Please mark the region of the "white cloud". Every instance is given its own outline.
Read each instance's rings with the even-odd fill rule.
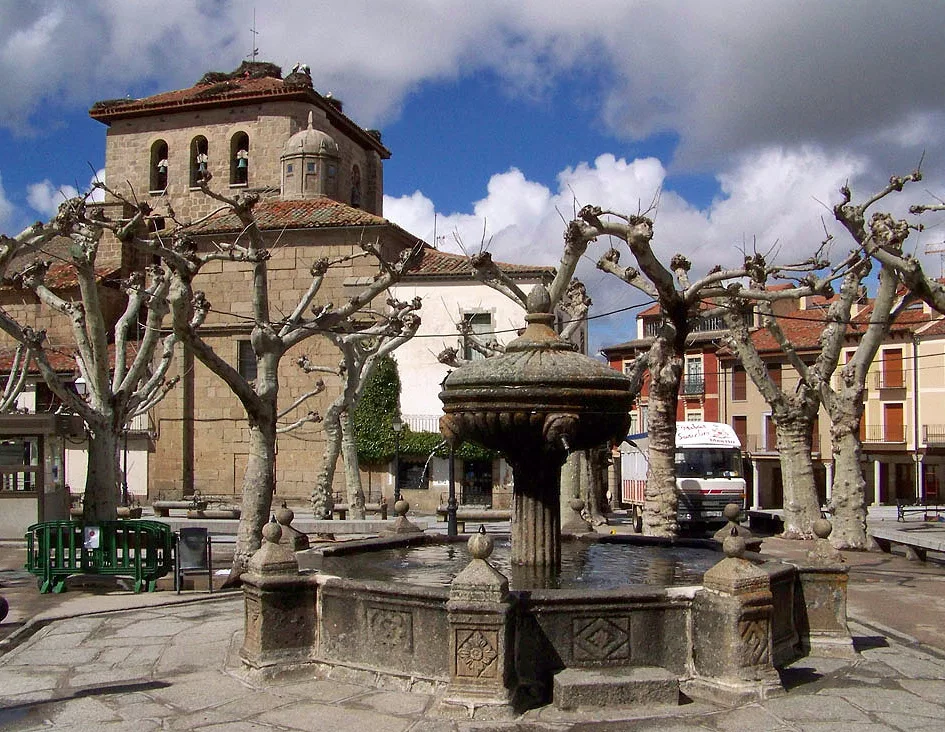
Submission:
[[[13,204],[7,199],[3,183],[2,174],[0,174],[0,231],[5,231],[13,216],[14,210]]]
[[[27,200],[30,206],[37,212],[49,218],[56,214],[60,205],[67,200],[81,194],[74,186],[66,184],[57,186],[48,179],[27,185]],[[92,191],[90,201],[104,201],[104,192],[100,189],[91,190],[96,181],[105,182],[105,173],[104,169],[100,169],[93,176],[85,190],[81,192]]]
[[[5,82],[0,92],[5,124],[24,127],[34,109],[57,100],[85,105],[101,96],[148,92],[192,84],[205,69],[232,70],[255,44],[264,57],[288,67],[299,59],[312,67],[317,87],[345,99],[353,116],[369,127],[389,122],[412,91],[425,82],[447,80],[488,70],[504,80],[509,95],[542,94],[566,74],[580,79],[579,93],[598,100],[601,119],[616,133],[638,139],[662,130],[679,134],[680,144],[673,166],[705,169],[728,164],[732,155],[777,144],[814,144],[828,149],[855,144],[865,149],[879,137],[899,149],[896,161],[942,139],[940,120],[945,108],[945,44],[941,44],[942,9],[935,3],[913,0],[890,3],[784,3],[779,0],[675,1],[659,3],[622,0],[590,0],[548,8],[546,1],[457,0],[312,4],[306,0],[285,1],[261,8],[256,15],[259,36],[249,34],[256,0],[235,0],[225,4],[166,0],[157,14],[146,0],[87,0],[81,3],[52,0],[42,3],[6,3],[0,6],[0,72]],[[945,166],[937,149],[927,157],[927,165]]]
[[[607,154],[560,172],[556,191],[528,180],[516,169],[492,176],[485,197],[474,204],[473,212],[437,215],[436,230],[440,248],[459,253],[458,237],[470,252],[479,250],[484,226],[489,250],[497,261],[555,265],[560,258],[565,221],[573,217],[575,208],[589,203],[626,214],[647,209],[659,193],[658,207],[651,215],[655,221],[654,250],[665,263],[676,253],[684,253],[693,263],[693,276],[702,275],[715,265],[738,266],[745,251],[755,247],[783,265],[811,257],[823,240],[825,223],[835,236],[834,254],[842,257],[853,243],[832,219],[829,207],[840,200],[839,187],[852,180],[857,201],[873,190],[864,179],[865,159],[850,155],[834,154],[809,145],[791,149],[772,147],[742,157],[718,176],[723,195],[701,210],[671,191],[660,191],[667,175],[663,164],[652,158],[629,161]],[[596,304],[594,312],[605,312],[644,302],[646,297],[613,277],[597,270],[594,264],[611,242],[602,241],[591,245],[578,270]],[[385,216],[429,242],[433,241],[434,202],[419,192],[399,198],[384,197]],[[596,320],[592,335],[597,344],[627,339],[630,332],[626,317]],[[622,264],[632,264],[632,256],[621,243]],[[887,201],[904,212],[906,198]]]

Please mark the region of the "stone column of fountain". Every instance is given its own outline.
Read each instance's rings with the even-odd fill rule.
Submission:
[[[445,380],[440,395],[445,413],[440,422],[441,433],[453,445],[468,440],[502,452],[513,468],[514,486],[512,521],[512,560],[513,564],[555,569],[560,565],[560,470],[570,451],[596,446],[625,435],[633,396],[629,377],[577,352],[574,345],[559,338],[552,327],[554,322],[548,290],[539,284],[527,298],[526,330],[507,346],[503,355],[469,363],[453,371]]]

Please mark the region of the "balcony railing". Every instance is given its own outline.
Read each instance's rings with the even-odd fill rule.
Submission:
[[[863,442],[882,444],[898,444],[905,443],[906,439],[907,429],[907,425],[867,425],[861,434],[863,435]]]
[[[153,431],[149,413],[144,413],[132,418],[128,424],[127,431],[131,434],[151,433]]]
[[[440,414],[432,415],[412,415],[404,414],[402,420],[412,432],[428,432],[439,433],[439,426]]]
[[[903,370],[892,370],[869,373],[868,381],[869,387],[873,389],[900,389],[905,388],[905,375]]]
[[[691,376],[687,375],[683,379],[681,387],[684,395],[689,396],[698,396],[705,393],[705,380],[703,376]]]
[[[928,424],[923,426],[923,440],[926,445],[945,445],[945,424]]]
[[[773,431],[767,435],[751,434],[746,436],[742,441],[743,449],[753,453],[778,453],[776,434]],[[817,453],[821,452],[820,434],[815,432],[812,436],[812,452]]]

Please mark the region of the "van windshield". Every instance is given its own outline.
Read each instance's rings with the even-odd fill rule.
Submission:
[[[742,477],[742,460],[740,450],[736,448],[693,448],[677,450],[675,460],[677,477],[684,478],[729,478]]]

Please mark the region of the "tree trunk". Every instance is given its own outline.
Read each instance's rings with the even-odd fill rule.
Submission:
[[[322,463],[316,478],[315,486],[311,495],[311,501],[315,519],[330,519],[334,505],[332,488],[338,457],[341,451],[342,435],[340,420],[340,409],[334,403],[326,411],[322,424],[326,439]]]
[[[365,499],[361,481],[352,410],[345,410],[341,416],[341,449],[344,465],[347,501],[352,519],[361,520],[365,519]]]
[[[873,543],[867,533],[866,528],[867,511],[865,503],[865,481],[862,473],[861,456],[861,445],[858,433],[858,422],[854,421],[857,426],[850,428],[847,421],[837,420],[832,428],[833,452],[835,469],[831,500],[833,530],[830,537],[831,542],[836,548],[863,550],[872,548]]]
[[[670,352],[667,345],[654,344],[651,354],[650,370],[651,376],[649,407],[649,448],[647,478],[644,495],[643,534],[650,536],[675,537],[678,533],[675,458],[676,414],[679,385],[682,372],[682,359]]]
[[[90,522],[116,520],[120,496],[119,464],[120,438],[113,430],[91,428],[89,439],[88,467],[83,504],[83,521]]]
[[[777,446],[779,450],[784,492],[784,531],[781,537],[791,539],[808,539],[813,537],[813,523],[821,515],[814,477],[812,458],[812,420],[800,417],[777,420]]]
[[[242,486],[242,508],[238,528],[236,545],[231,572],[223,587],[230,587],[237,584],[251,556],[261,545],[261,532],[269,518],[275,486],[276,424],[274,407],[266,419],[251,420],[249,435],[249,454]]]

